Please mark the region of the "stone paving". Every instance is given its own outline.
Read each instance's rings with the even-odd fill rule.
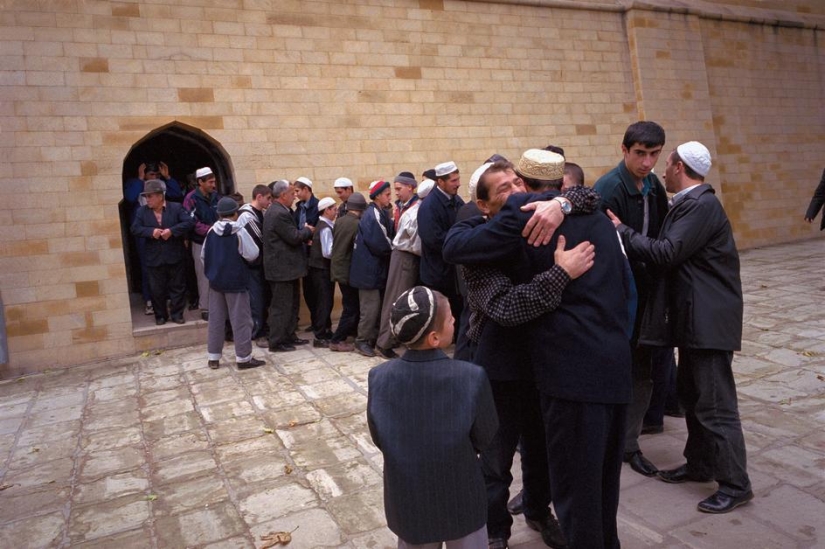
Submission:
[[[386,529],[382,504],[381,455],[370,442],[365,421],[368,370],[381,361],[304,346],[293,353],[265,354],[266,366],[241,373],[234,368],[229,345],[219,371],[207,368],[204,345],[71,368],[0,383],[0,547],[262,548],[261,536],[274,531],[292,531],[291,547],[394,548],[396,538]],[[746,295],[744,346],[734,360],[756,500],[729,515],[714,516],[697,513],[695,504],[715,490],[714,484],[670,485],[623,470],[619,526],[624,547],[705,548],[804,548],[825,546],[825,318],[820,302],[825,295],[820,269],[825,261],[825,243],[817,240],[743,252],[743,278]],[[665,433],[642,438],[644,453],[661,468],[679,465],[686,432],[682,420],[667,418]],[[545,547],[519,516],[510,545],[521,548]]]

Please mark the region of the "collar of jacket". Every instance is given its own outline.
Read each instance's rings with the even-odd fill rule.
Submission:
[[[449,358],[442,349],[429,349],[419,350],[409,349],[402,355],[402,360],[412,362],[427,362],[437,360],[444,360]]]
[[[642,193],[637,187],[634,178],[627,169],[623,159],[618,166],[618,171],[620,179],[626,191],[630,195],[641,195]],[[657,196],[657,187],[656,183],[658,179],[652,172],[642,180],[650,185],[649,196]]]

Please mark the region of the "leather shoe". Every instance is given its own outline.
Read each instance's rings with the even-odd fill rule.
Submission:
[[[262,360],[254,358],[252,358],[248,361],[244,362],[237,362],[236,365],[239,370],[242,370],[254,368],[264,365],[266,362]]]
[[[657,467],[644,457],[641,451],[637,451],[635,452],[629,452],[624,454],[623,461],[630,464],[632,470],[647,477],[651,477],[656,475],[658,471]]]
[[[269,346],[269,342],[268,337],[261,337],[256,340],[255,341],[256,346],[260,348],[268,348]]]
[[[694,475],[688,471],[687,464],[683,464],[682,466],[671,470],[663,470],[658,472],[658,478],[665,482],[675,484],[682,483],[690,481],[695,482],[708,482],[712,479]]]
[[[208,360],[208,367],[211,369],[218,369],[219,367],[219,361],[217,360]]]
[[[374,357],[376,356],[375,352],[371,346],[365,341],[356,341],[354,348],[356,352],[364,356],[369,357]]]
[[[398,358],[399,355],[391,348],[383,348],[376,345],[375,350],[383,357],[389,359],[393,359]]]
[[[522,514],[524,510],[523,499],[523,489],[507,503],[507,508],[508,512],[512,515],[517,515]]]
[[[493,538],[488,540],[488,549],[509,549],[508,541],[503,538]]]
[[[543,542],[549,547],[556,549],[563,549],[567,547],[566,540],[561,530],[560,523],[548,508],[546,516],[539,520],[533,520],[525,517],[525,521],[528,527],[536,531],[540,532]]]
[[[334,342],[330,341],[328,348],[332,351],[337,352],[350,352],[354,350],[353,345],[344,341],[338,342]]]
[[[309,343],[309,340],[305,339],[298,338],[297,336],[294,336],[286,342],[292,345],[304,345]]]
[[[718,491],[698,504],[697,507],[699,511],[714,514],[721,514],[729,512],[740,506],[745,504],[752,500],[754,496],[751,490],[741,496],[731,496]]]
[[[331,342],[327,339],[319,339],[317,338],[313,340],[313,347],[316,348],[328,348],[330,343]]]
[[[172,317],[172,321],[177,324],[185,324],[186,320],[182,317]]]
[[[287,352],[296,350],[296,347],[290,344],[286,343],[281,343],[274,346],[269,346],[268,349],[271,352]]]
[[[161,325],[165,325],[168,319],[160,317],[162,318],[156,318],[156,325],[161,326]]]

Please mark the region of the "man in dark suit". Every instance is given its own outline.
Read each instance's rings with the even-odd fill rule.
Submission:
[[[165,185],[163,181],[153,179],[145,182],[142,195],[146,200],[146,205],[138,207],[130,230],[135,237],[145,239],[144,259],[148,274],[150,295],[157,325],[165,324],[170,315],[167,305],[167,299],[171,300],[171,319],[178,324],[184,324],[185,292],[185,259],[187,251],[184,241],[194,222],[188,213],[179,203],[165,201]]]
[[[296,227],[291,208],[295,198],[295,188],[288,181],[280,180],[272,185],[272,204],[265,213],[263,235],[265,275],[270,284],[272,297],[269,316],[269,334],[268,347],[271,352],[288,351],[294,350],[296,344],[307,344],[307,340],[297,338],[296,333],[299,303],[299,280],[307,274],[307,256],[304,250],[304,243],[312,238],[314,228],[308,224],[300,229]]]
[[[810,203],[804,218],[806,222],[811,223],[825,204],[825,170],[823,170],[822,176],[813,196]],[[825,229],[825,215],[823,215],[820,225],[820,230]]]
[[[318,208],[319,200],[313,193],[313,182],[305,176],[300,176],[294,182],[295,193],[298,201],[293,212],[296,226],[299,230],[307,226],[317,227],[319,219],[319,212]],[[313,283],[308,275],[303,278],[301,283],[303,296],[311,317],[311,325],[314,326],[323,321],[316,318],[316,314],[318,297]],[[304,245],[305,254],[309,257],[311,240]]]

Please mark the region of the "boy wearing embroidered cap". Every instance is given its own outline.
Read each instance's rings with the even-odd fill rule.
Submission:
[[[738,254],[729,220],[713,189],[704,179],[711,167],[711,157],[707,147],[695,141],[679,145],[668,157],[665,172],[667,190],[676,194],[657,238],[649,238],[625,225],[614,215],[609,215],[621,236],[629,257],[666,269],[664,274],[655,280],[648,306],[642,313],[639,338],[641,344],[679,347],[677,390],[680,403],[684,406],[688,435],[684,451],[686,463],[676,469],[658,472],[660,479],[670,483],[718,481],[718,491],[698,504],[698,510],[707,513],[726,513],[752,500],[753,494],[746,466],[746,449],[738,411],[736,389],[731,367],[733,352],[741,348],[743,305]]]
[[[367,417],[371,438],[384,456],[384,504],[388,527],[399,537],[398,547],[450,541],[458,547],[487,547],[486,494],[478,453],[488,445],[498,426],[492,394],[484,371],[470,363],[451,359],[441,350],[452,344],[453,320],[447,299],[437,292],[420,285],[401,294],[394,304],[391,319],[392,330],[396,338],[409,348],[403,357],[383,364],[369,371]]]
[[[330,315],[333,307],[334,299],[334,283],[331,278],[330,270],[333,244],[333,229],[337,212],[337,207],[333,198],[325,197],[318,202],[319,217],[313,237],[312,244],[309,248],[308,273],[304,280],[312,287],[312,292],[315,297],[315,309],[311,312],[312,322],[311,329],[314,334],[313,347],[327,348],[332,335]]]

